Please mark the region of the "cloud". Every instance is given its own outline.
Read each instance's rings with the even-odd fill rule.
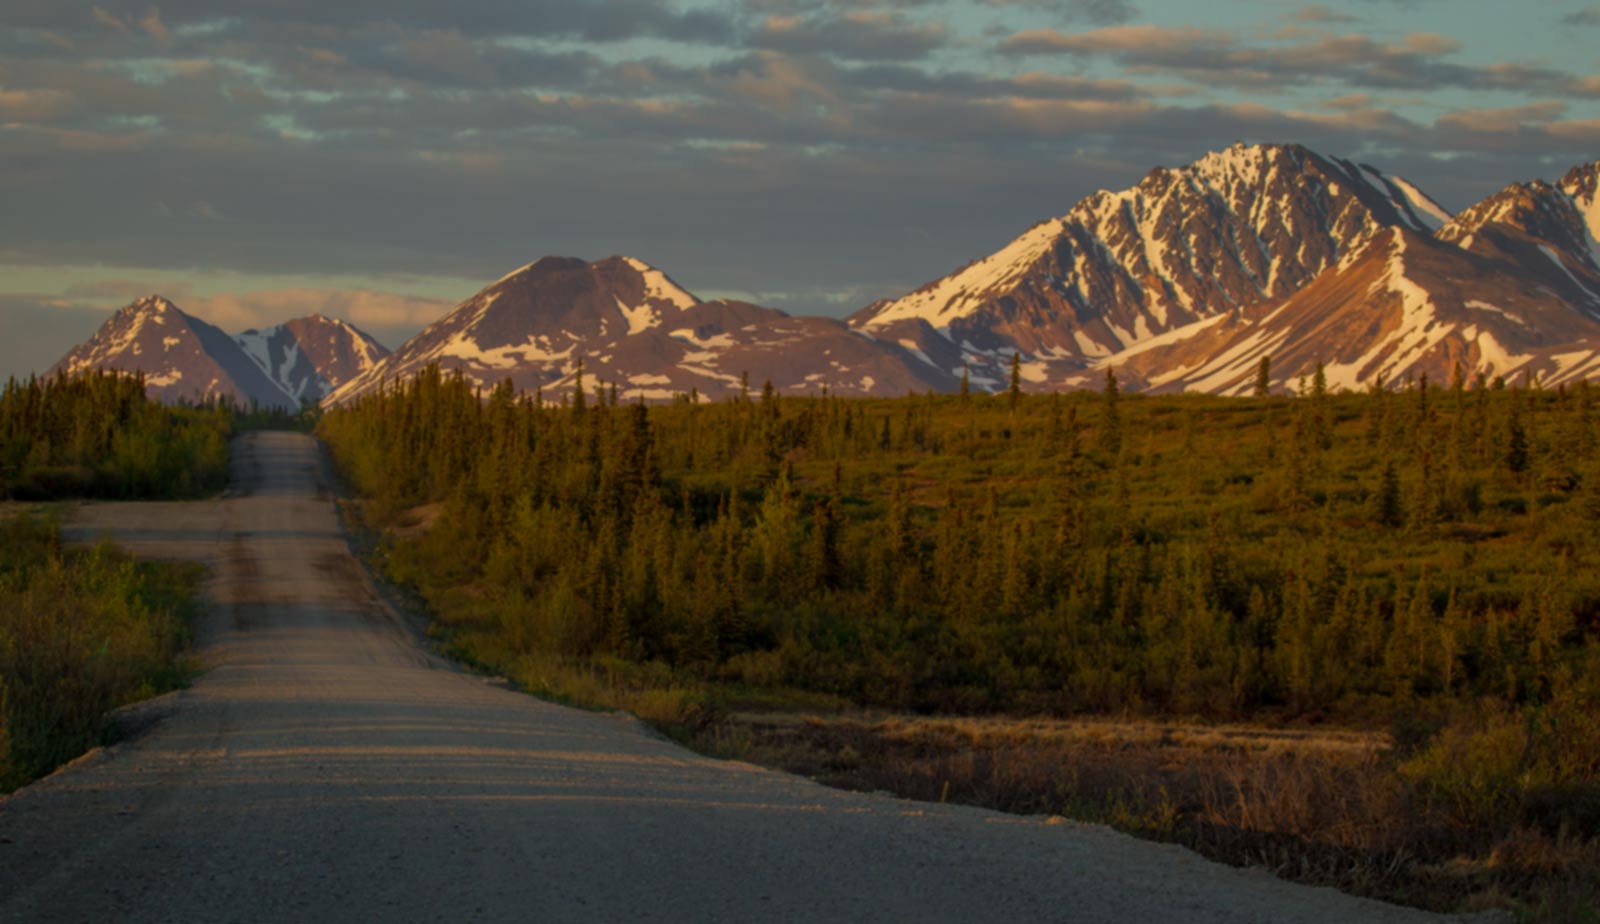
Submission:
[[[1043,29],[1017,31],[996,45],[1000,53],[1017,56],[1064,56],[1110,59],[1133,72],[1173,74],[1208,85],[1264,88],[1337,82],[1353,87],[1424,90],[1459,88],[1586,97],[1600,97],[1600,83],[1587,75],[1579,76],[1549,68],[1503,63],[1475,66],[1456,64],[1445,60],[1461,49],[1458,40],[1434,33],[1412,33],[1391,44],[1361,34],[1291,33],[1287,42],[1250,44],[1222,29],[1128,24],[1078,33]]]
[[[1302,8],[1291,16],[1294,21],[1333,24],[1351,23],[1358,21],[1356,17],[1334,10],[1322,3],[1312,3]]]
[[[24,379],[31,375],[41,375],[74,346],[90,337],[109,315],[104,309],[75,304],[55,296],[39,294],[0,294],[0,384],[11,378]]]
[[[368,287],[403,292],[407,273],[486,281],[546,253],[647,255],[695,290],[767,292],[785,308],[836,310],[838,293],[891,294],[1002,244],[1035,220],[1061,214],[1094,189],[1126,187],[1155,163],[1179,164],[1238,139],[1284,141],[1402,166],[1437,196],[1463,200],[1593,153],[1600,76],[1459,52],[1448,19],[1437,34],[1339,34],[1350,9],[1379,21],[1377,5],[1284,3],[1273,33],[1151,24],[1131,3],[1071,0],[563,0],[469,0],[447,5],[415,0],[158,0],[95,0],[97,6],[28,2],[0,7],[0,259],[27,265],[134,265],[180,283],[201,268],[229,268],[284,279],[226,296],[168,295],[243,323],[270,322],[280,308],[364,314],[372,324],[412,324],[444,304],[399,304],[397,295],[333,304],[300,284],[332,274],[383,281]],[[1009,39],[982,31],[1000,23]]]
[[[946,28],[940,23],[915,23],[901,14],[876,11],[853,11],[837,17],[829,15],[807,17],[771,15],[747,39],[752,47],[802,54],[824,54],[845,60],[909,60],[923,57],[947,43]]]
[[[437,319],[453,307],[454,303],[446,300],[363,289],[332,289],[294,287],[288,288],[212,295],[205,297],[188,296],[179,304],[185,311],[231,332],[274,325],[295,318],[317,313],[347,321],[376,335],[401,330],[413,332]],[[394,347],[398,341],[386,343]]]
[[[171,43],[172,37],[161,20],[159,11],[153,6],[137,20],[140,27],[159,44],[165,46]]]
[[[1126,0],[982,0],[991,7],[1020,7],[1054,13],[1059,21],[1066,23],[1085,22],[1097,25],[1114,25],[1128,22],[1138,17],[1138,10]]]
[[[1566,105],[1559,102],[1546,102],[1515,107],[1463,109],[1441,116],[1437,124],[1442,129],[1480,135],[1504,135],[1522,131],[1533,125],[1554,121],[1566,111]]]
[[[1591,26],[1600,25],[1600,4],[1592,4],[1583,8],[1564,15],[1561,19],[1562,24],[1576,26]]]

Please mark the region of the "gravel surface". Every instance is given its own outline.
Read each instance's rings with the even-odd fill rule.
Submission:
[[[633,719],[561,708],[469,676],[430,653],[378,595],[348,550],[329,495],[330,475],[313,439],[293,433],[258,433],[235,442],[234,490],[222,499],[201,502],[84,505],[75,521],[79,539],[108,531],[139,555],[199,559],[213,568],[198,642],[209,671],[191,688],[137,708],[129,723],[140,732],[0,802],[0,921],[707,921],[1415,922],[1445,919],[1217,865],[1178,847],[1142,842],[1102,827],[834,791],[797,777],[694,755],[651,734]]]

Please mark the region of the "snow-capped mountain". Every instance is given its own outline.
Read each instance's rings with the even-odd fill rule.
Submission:
[[[388,356],[390,351],[361,330],[343,321],[314,314],[260,330],[250,329],[234,336],[236,342],[288,396],[298,402],[318,402],[337,387],[371,368]]]
[[[1259,359],[1270,355],[1278,384],[1291,382],[1325,362],[1331,383],[1351,388],[1416,373],[1447,379],[1459,361],[1468,374],[1535,370],[1553,382],[1587,365],[1585,342],[1600,333],[1600,205],[1595,200],[1600,164],[1577,168],[1558,184],[1517,184],[1454,217],[1414,185],[1366,166],[1289,146],[1234,146],[1176,170],[1156,169],[1125,193],[1095,193],[1060,218],[1040,223],[997,253],[899,298],[868,306],[850,319],[858,329],[918,351],[939,368],[969,362],[977,387],[1003,388],[1005,359],[1020,351],[1025,381],[1035,388],[1094,387],[1106,365],[1117,368],[1129,387],[1233,393],[1249,389]]]
[[[1035,380],[1045,385],[1100,358],[1224,312],[1246,312],[1288,296],[1388,228],[1399,226],[1429,234],[1449,217],[1445,211],[1411,184],[1349,161],[1324,157],[1299,146],[1235,146],[1178,169],[1156,168],[1133,188],[1117,193],[1102,191],[1082,200],[1064,216],[1041,222],[999,251],[900,297],[868,306],[850,318],[851,325],[884,339],[914,345],[931,357],[943,347],[930,337],[936,333],[978,366],[1006,359],[1016,350],[1033,359]]]
[[[1351,259],[1323,274],[1258,320],[1225,314],[1105,360],[1136,387],[1241,395],[1251,390],[1260,358],[1269,357],[1274,388],[1292,385],[1323,362],[1329,386],[1354,390],[1379,381],[1394,383],[1409,375],[1444,384],[1456,374],[1508,377],[1529,369],[1548,382],[1563,381],[1562,365],[1573,366],[1576,358],[1554,359],[1600,333],[1589,303],[1572,301],[1557,292],[1562,272],[1544,259],[1530,267],[1490,258],[1406,229],[1393,227]]]
[[[186,313],[158,294],[142,298],[115,312],[88,341],[74,348],[49,371],[74,374],[94,367],[144,373],[147,393],[153,398],[167,402],[210,400],[222,395],[239,404],[290,409],[299,407],[224,331]]]
[[[73,349],[49,371],[73,374],[93,367],[144,373],[148,395],[160,401],[205,401],[224,395],[243,407],[250,404],[296,410],[304,399],[319,400],[327,391],[387,357],[388,351],[362,331],[346,323],[315,315],[261,330],[250,330],[233,337],[204,321],[186,313],[158,294],[142,298],[114,313],[89,340]]]
[[[620,397],[656,400],[693,392],[714,398],[738,389],[745,374],[757,385],[769,378],[781,390],[820,391],[824,386],[842,395],[893,394],[950,386],[949,377],[928,371],[900,347],[856,334],[840,320],[792,317],[774,309],[729,300],[701,301],[653,266],[631,257],[616,256],[594,262],[568,257],[546,257],[498,279],[397,349],[389,358],[352,379],[328,398],[334,405],[352,400],[390,379],[409,378],[433,362],[485,388],[509,378],[520,391],[571,392],[582,359],[586,387],[600,382],[617,385]]]
[[[507,378],[520,390],[570,394],[581,360],[586,387],[603,382],[628,398],[663,400],[692,392],[711,399],[767,380],[786,392],[885,395],[955,388],[965,368],[975,388],[1003,389],[1011,355],[1021,353],[1024,386],[1034,390],[1097,387],[1107,366],[1130,388],[1232,394],[1250,389],[1261,358],[1270,358],[1275,388],[1291,385],[1323,363],[1330,385],[1353,389],[1412,376],[1534,375],[1552,384],[1600,373],[1600,162],[1576,167],[1556,183],[1516,183],[1454,216],[1409,181],[1293,145],[1237,145],[1176,169],[1156,168],[1126,192],[1098,192],[978,261],[895,299],[873,303],[846,320],[800,316],[733,300],[703,301],[648,263],[621,255],[596,262],[550,256],[508,274],[469,298],[391,355],[353,327],[318,316],[229,337],[154,297],[125,308],[57,367],[75,370],[96,364],[146,371],[152,392],[167,398],[221,395],[292,407],[305,398],[341,404],[436,363],[485,389]]]

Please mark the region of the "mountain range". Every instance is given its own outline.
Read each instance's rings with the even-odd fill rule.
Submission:
[[[183,311],[163,297],[152,294],[116,311],[89,340],[68,352],[48,372],[72,374],[94,367],[144,373],[147,393],[157,400],[202,402],[224,397],[239,405],[298,410],[304,402],[318,403],[341,384],[382,362],[390,352],[365,333],[347,323],[318,314],[262,329],[231,335]]]
[[[844,320],[798,316],[740,301],[700,299],[641,259],[545,257],[494,281],[390,354],[350,326],[317,316],[230,338],[156,297],[133,303],[57,366],[71,371],[91,364],[142,369],[161,396],[229,393],[264,404],[348,401],[435,362],[485,388],[508,377],[520,390],[570,393],[581,359],[586,383],[613,383],[623,397],[661,400],[685,393],[714,399],[766,380],[783,392],[883,395],[955,390],[964,377],[974,389],[1004,389],[1014,354],[1030,391],[1096,387],[1110,367],[1128,389],[1241,394],[1252,388],[1261,359],[1270,359],[1272,387],[1287,388],[1322,365],[1331,386],[1353,389],[1413,377],[1532,375],[1549,384],[1575,380],[1600,371],[1600,162],[1575,167],[1557,182],[1516,183],[1453,216],[1412,182],[1349,160],[1323,156],[1298,145],[1237,145],[1178,168],[1155,168],[1130,189],[1087,196],[1063,215],[1036,224],[999,250],[900,296],[872,303]]]

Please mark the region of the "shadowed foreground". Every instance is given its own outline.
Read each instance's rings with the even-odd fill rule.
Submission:
[[[212,502],[87,505],[76,524],[78,539],[106,530],[136,554],[202,560],[213,568],[198,645],[209,670],[192,688],[143,709],[161,721],[134,740],[95,754],[0,803],[0,921],[495,920],[896,920],[1396,922],[1439,918],[1211,864],[1180,848],[1141,842],[1106,829],[833,791],[794,777],[698,757],[643,731],[636,721],[569,710],[502,689],[457,671],[428,652],[375,593],[343,542],[316,442],[298,434],[260,433],[236,441],[232,495]]]

